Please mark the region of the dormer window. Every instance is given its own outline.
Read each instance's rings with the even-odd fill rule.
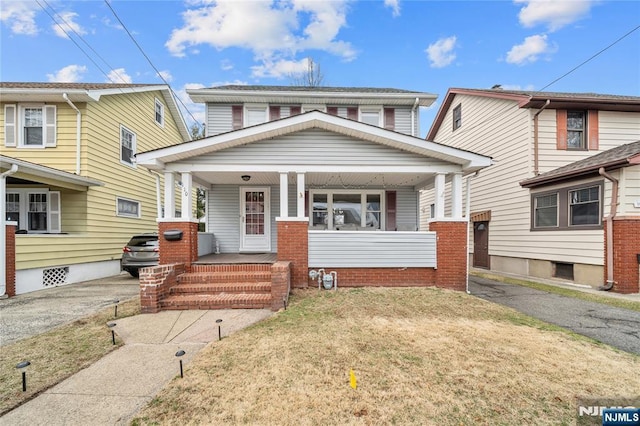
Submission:
[[[164,126],[164,105],[156,97],[155,102],[155,120],[158,125],[163,126]]]
[[[460,104],[454,108],[453,113],[453,129],[454,131],[459,128],[461,127],[462,123],[461,108],[461,104]]]
[[[360,121],[364,123],[374,125],[382,128],[382,114],[381,108],[377,107],[360,107]]]

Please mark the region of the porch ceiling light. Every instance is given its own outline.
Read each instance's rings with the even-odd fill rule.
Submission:
[[[251,177],[250,175],[242,175],[241,177],[243,181],[247,182],[248,181],[252,178]]]

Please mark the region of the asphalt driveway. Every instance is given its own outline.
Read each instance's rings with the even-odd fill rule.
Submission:
[[[494,281],[470,275],[469,282],[469,289],[471,294],[486,300],[513,308],[518,311],[547,322],[554,324],[628,352],[640,355],[640,312],[625,309],[546,292],[526,287]]]
[[[10,298],[0,300],[0,346],[9,344],[27,337],[43,333],[56,327],[94,313],[108,306],[114,306],[114,300],[124,301],[139,295],[139,280],[125,273],[116,276],[46,289],[20,295]]]

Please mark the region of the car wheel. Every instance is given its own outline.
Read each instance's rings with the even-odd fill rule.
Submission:
[[[128,271],[131,276],[137,278],[139,278],[139,271],[137,270],[130,270]]]

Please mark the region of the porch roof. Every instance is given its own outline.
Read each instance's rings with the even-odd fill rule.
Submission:
[[[183,162],[190,158],[213,153],[235,147],[311,129],[319,129],[415,154],[427,158],[436,159],[455,166],[466,175],[491,165],[491,158],[468,151],[448,146],[367,124],[332,115],[319,111],[313,111],[249,127],[181,144],[136,154],[137,164],[155,170],[164,170],[169,163]],[[375,170],[380,173],[395,171],[384,167]],[[359,169],[365,171],[366,167]]]
[[[15,164],[18,168],[17,173],[10,177],[39,182],[76,190],[86,190],[86,188],[93,186],[102,186],[105,184],[100,181],[49,167],[11,157],[4,156],[0,155],[0,173],[8,170]]]

